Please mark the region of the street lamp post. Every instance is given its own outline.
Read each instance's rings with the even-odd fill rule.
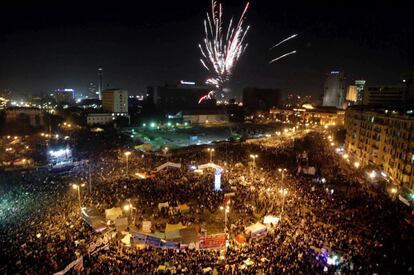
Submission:
[[[220,210],[224,211],[224,223],[225,221],[224,231],[227,232],[227,228],[228,214],[230,210],[230,207],[228,206],[224,207],[222,206],[221,205]]]
[[[89,159],[88,161],[88,176],[89,188],[89,192],[92,193],[91,178],[91,164]]]
[[[282,177],[281,178],[281,189],[279,191],[282,195],[282,210],[281,212],[280,219],[282,222],[282,216],[284,211],[284,207],[285,197],[287,193],[287,189],[283,188],[284,174],[287,170],[286,168],[279,168],[278,171],[281,172]]]
[[[210,157],[210,163],[212,163],[212,155],[215,150],[214,148],[210,148],[206,149],[208,150]]]
[[[80,209],[82,208],[81,199],[80,188],[84,186],[84,184],[78,185],[79,184],[74,184],[72,185],[73,189],[77,190],[78,194],[79,205]]]
[[[287,194],[288,191],[286,190],[288,189],[282,188],[278,191],[282,194],[282,208],[281,212],[280,219],[282,222],[282,218],[284,211],[285,198]]]
[[[129,157],[131,154],[132,153],[128,151],[123,154],[126,156],[126,173],[128,176],[129,172]]]

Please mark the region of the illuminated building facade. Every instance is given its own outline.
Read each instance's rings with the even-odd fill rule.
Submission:
[[[367,165],[371,164],[382,168],[383,171],[389,175],[393,181],[414,190],[414,117],[393,111],[376,109],[360,106],[354,106],[348,108],[346,112],[345,119],[346,136],[345,147],[346,151],[356,157],[362,165]]]
[[[358,105],[362,105],[364,96],[364,92],[366,81],[364,80],[355,80],[355,85],[357,88],[357,99],[356,104]]]
[[[102,106],[104,111],[114,113],[128,113],[128,92],[124,90],[116,89],[108,89],[103,91],[101,95],[102,99]]]
[[[301,108],[274,108],[270,110],[270,114],[272,118],[283,122],[292,123],[308,124],[325,125],[344,125],[344,116],[345,112],[343,110],[331,107],[317,107],[307,106],[310,104],[306,104]]]

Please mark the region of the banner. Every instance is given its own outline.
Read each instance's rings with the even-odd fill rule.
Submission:
[[[135,243],[146,244],[147,236],[147,235],[140,233],[136,232],[132,234],[132,242]]]
[[[156,237],[151,236],[147,236],[146,243],[148,245],[154,247],[160,247],[160,245],[161,239]]]
[[[59,272],[53,274],[56,275],[62,275],[68,272],[69,271],[76,265],[83,268],[83,256],[82,256],[76,260],[72,262],[67,266],[66,267],[65,269]]]
[[[167,241],[161,240],[161,248],[170,249],[180,249],[180,243],[176,242]]]
[[[217,234],[204,236],[200,236],[199,239],[199,248],[202,249],[218,249],[224,247],[226,239],[226,234],[222,233],[221,234]]]

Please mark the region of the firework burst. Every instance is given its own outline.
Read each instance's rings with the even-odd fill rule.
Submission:
[[[206,80],[206,84],[212,85],[216,88],[200,99],[199,103],[206,99],[212,98],[215,92],[221,92],[223,89],[225,84],[230,80],[235,66],[240,57],[246,49],[247,45],[244,41],[250,26],[244,27],[245,16],[249,7],[249,2],[247,3],[237,24],[234,23],[233,18],[229,21],[228,25],[224,24],[223,19],[223,9],[221,3],[214,0],[212,0],[211,5],[212,5],[211,14],[207,12],[207,17],[204,21],[204,25],[205,37],[203,43],[198,45],[202,55],[200,60],[204,68],[211,74],[210,78]]]

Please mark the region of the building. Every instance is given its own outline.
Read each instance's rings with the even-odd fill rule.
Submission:
[[[345,99],[345,81],[344,74],[339,71],[331,71],[327,76],[327,78],[325,82],[324,87],[323,106],[341,108],[343,108]]]
[[[362,166],[374,165],[382,169],[392,180],[403,188],[414,190],[414,117],[394,111],[363,106],[352,106],[346,110],[345,121],[346,134],[345,147],[346,151],[352,156],[356,157]]]
[[[36,108],[26,107],[14,107],[12,108],[8,108],[5,110],[6,118],[6,125],[21,124],[26,124],[36,128],[44,128],[46,125],[46,121],[45,112],[40,109]]]
[[[102,68],[98,68],[98,97],[101,101],[102,98],[103,86],[103,70]]]
[[[282,98],[280,90],[276,89],[270,89],[256,88],[248,87],[243,90],[243,105],[247,111],[251,112],[262,111],[266,112],[275,107],[280,106],[282,102]]]
[[[357,88],[357,98],[356,105],[361,105],[363,104],[364,92],[366,81],[364,80],[355,80],[355,85]]]
[[[211,91],[212,87],[203,85],[198,85],[193,82],[181,81],[180,83],[172,84],[167,84],[163,86],[154,86],[148,87],[148,91],[147,102],[154,107],[157,112],[166,113],[174,113],[185,110],[191,110],[202,109],[210,106],[211,107],[215,105],[215,100],[209,100],[205,101],[201,104],[199,103],[200,99]]]
[[[56,104],[61,105],[70,105],[74,103],[74,95],[75,91],[72,89],[58,89],[53,93],[53,97],[55,100]]]
[[[364,93],[363,105],[368,105],[373,107],[384,108],[393,108],[400,109],[403,104],[405,92],[404,90],[404,86],[400,85],[396,85],[394,86],[373,86],[367,87]]]
[[[191,122],[191,124],[224,124],[229,122],[229,115],[224,111],[226,110],[198,110],[194,111],[184,111],[182,114],[182,120],[185,122]]]
[[[124,90],[116,89],[108,89],[103,91],[102,92],[101,96],[102,100],[102,106],[104,111],[112,113],[128,113],[128,92]]]
[[[116,118],[114,114],[110,113],[91,113],[87,115],[87,125],[91,126],[96,125],[103,125],[112,124]]]
[[[351,105],[356,103],[358,100],[358,87],[355,85],[348,85],[346,95],[346,101],[350,103]]]
[[[3,97],[0,96],[0,110],[4,110],[7,106],[7,104],[9,100],[7,98]]]
[[[344,110],[333,107],[314,107],[308,104],[304,104],[301,108],[272,108],[270,111],[270,116],[274,119],[278,121],[290,123],[295,124],[299,123],[302,124],[313,124],[325,126],[326,125],[344,125],[344,117],[345,113]]]

